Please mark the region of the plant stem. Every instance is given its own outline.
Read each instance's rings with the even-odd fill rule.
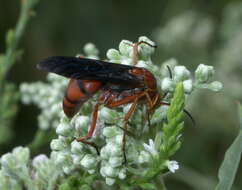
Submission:
[[[12,66],[15,62],[16,58],[16,53],[20,40],[22,37],[25,30],[27,24],[33,12],[31,12],[33,8],[39,1],[40,0],[22,0],[21,3],[21,10],[19,18],[17,22],[15,30],[9,30],[7,34],[7,38],[6,43],[7,43],[7,47],[4,61],[2,66],[1,64],[0,83],[1,88],[3,84],[7,73]]]

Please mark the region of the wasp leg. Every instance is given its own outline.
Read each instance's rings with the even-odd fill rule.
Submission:
[[[128,121],[129,119],[132,115],[136,109],[136,108],[138,104],[138,102],[137,104],[138,100],[137,98],[131,106],[129,110],[126,114],[124,118],[125,122],[124,127],[124,131],[122,141],[122,148],[124,160],[124,163],[128,162],[127,161],[125,150],[126,146],[125,147],[126,143],[126,136],[128,129],[127,131],[128,125]]]
[[[145,121],[148,121],[148,126],[151,127],[150,118],[150,113],[154,110],[152,109],[156,106],[160,99],[160,95],[158,93],[153,99],[152,101],[151,98],[147,91],[148,91],[148,89],[145,93],[145,95],[147,99],[146,114]]]
[[[145,122],[148,121],[148,127],[151,127],[150,117],[150,113],[152,108],[153,103],[148,93],[149,92],[145,92],[145,95],[147,99],[146,110],[145,118]]]
[[[98,155],[100,154],[98,148],[98,147],[95,143],[87,141],[89,139],[92,137],[96,127],[97,119],[98,115],[98,111],[100,103],[98,103],[94,106],[94,110],[92,114],[92,122],[91,127],[90,127],[87,135],[83,137],[82,137],[75,139],[79,142],[80,142],[90,145],[96,149]]]
[[[138,46],[141,44],[145,44],[151,47],[155,48],[158,46],[154,45],[153,45],[145,41],[141,41],[133,44],[130,44],[125,42],[125,44],[132,46],[133,48],[132,61],[133,65],[136,65],[138,62],[138,53],[139,55]]]

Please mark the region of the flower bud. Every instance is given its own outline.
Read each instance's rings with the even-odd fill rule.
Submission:
[[[183,85],[185,93],[190,94],[191,93],[193,89],[193,85],[192,80],[185,80],[184,82],[183,80]]]
[[[80,166],[80,163],[83,157],[79,155],[72,154],[71,156],[72,158],[73,163],[78,166],[79,164]]]
[[[87,153],[81,161],[81,165],[86,168],[94,168],[96,166],[97,162],[97,161],[92,155],[88,154]]]
[[[50,144],[51,149],[54,150],[61,150],[65,149],[67,145],[66,144],[63,140],[59,139],[53,139]]]
[[[116,120],[118,116],[118,113],[114,110],[104,107],[100,110],[100,117],[105,121],[111,122],[115,122],[115,118]]]
[[[210,90],[212,90],[216,92],[220,91],[223,87],[223,84],[222,83],[218,81],[215,81],[213,82],[208,85]]]
[[[120,54],[118,50],[114,49],[110,49],[108,50],[106,55],[108,59],[113,60],[120,60]]]
[[[130,41],[126,40],[122,40],[119,45],[119,50],[122,55],[129,56],[129,52],[132,51],[133,45],[132,47],[133,43]]]
[[[56,131],[57,134],[60,135],[68,137],[68,136],[72,136],[74,135],[74,131],[72,127],[66,122],[62,121],[64,122],[62,122],[57,126]]]
[[[90,118],[86,116],[79,116],[75,117],[75,119],[71,122],[74,122],[75,128],[77,130],[83,130],[83,128],[87,128],[89,124],[90,120]]]
[[[99,52],[95,45],[91,43],[87,43],[84,47],[84,51],[88,56],[91,55],[96,56],[100,53]]]
[[[103,130],[103,135],[108,138],[110,138],[116,136],[120,133],[118,130],[118,128],[114,126],[115,127],[105,127]]]
[[[138,158],[138,163],[143,164],[141,163],[149,162],[151,158],[151,155],[146,151],[141,151],[141,152]]]
[[[83,147],[84,147],[82,143],[78,142],[75,140],[73,142],[72,140],[71,147],[71,152],[75,154],[81,154],[83,151]]]
[[[112,177],[116,177],[118,174],[118,169],[114,168],[109,165],[107,165],[101,168],[102,172],[101,172],[103,176]]]
[[[115,183],[115,179],[111,178],[106,178],[105,181],[106,179],[106,184],[110,186],[111,186]]]
[[[165,78],[162,80],[161,87],[164,92],[170,92],[174,91],[175,87],[175,83],[172,81],[173,80],[169,78]]]
[[[123,162],[123,158],[121,157],[110,157],[109,161],[110,165],[110,166],[115,167],[121,166]]]
[[[174,69],[174,80],[178,82],[179,81],[183,81],[189,79],[190,75],[190,71],[187,70],[185,66],[175,66]]]
[[[142,60],[138,61],[138,62],[136,66],[139,67],[147,68],[148,66],[146,62]]]
[[[3,168],[4,167],[10,168],[15,167],[16,163],[16,160],[14,156],[12,155],[14,154],[8,153],[7,153],[3,155],[2,156],[0,161]]]
[[[93,174],[97,171],[93,169],[89,170],[88,171],[89,174]]]
[[[13,149],[13,154],[17,160],[19,162],[21,163],[19,164],[27,164],[30,158],[30,152],[29,148],[19,147],[17,147]]]
[[[43,154],[39,154],[41,155],[36,155],[38,156],[34,157],[32,161],[32,165],[36,168],[37,168],[41,165],[47,162],[49,161],[47,160],[49,160],[47,156]]]
[[[72,159],[72,158],[69,152],[62,151],[58,151],[55,160],[56,165],[57,164],[59,164],[63,166],[64,165],[70,165],[72,162],[71,163]]]
[[[75,168],[74,167],[76,166],[72,165],[67,165],[69,166],[63,166],[63,170],[65,174],[71,174]]]
[[[133,65],[132,60],[131,58],[124,58],[126,59],[121,59],[121,64],[128,65]]]
[[[169,170],[173,173],[175,173],[175,171],[179,169],[179,166],[177,161],[171,160],[172,161],[167,160],[166,163],[167,166]]]
[[[161,106],[155,110],[154,114],[152,116],[151,123],[152,125],[160,123],[167,118],[167,114],[168,106],[166,105],[162,105],[164,106]]]
[[[121,146],[116,144],[117,143],[110,142],[109,141],[105,147],[106,151],[106,152],[108,155],[113,156],[121,156],[122,154]]]
[[[155,48],[151,46],[155,46],[155,43],[145,36],[141,36],[138,41],[140,42],[141,41],[147,42],[148,44],[142,43],[138,46],[139,52],[141,56],[145,59],[148,59],[151,55],[152,54],[154,53]],[[149,43],[151,45],[148,45]]]
[[[121,135],[116,135],[115,138],[115,142],[117,145],[121,145],[123,142],[123,134],[119,134]]]
[[[200,64],[197,68],[195,72],[195,76],[196,80],[200,83],[205,83],[213,76],[215,71],[214,70],[213,66],[209,66],[202,64]]]
[[[124,179],[126,178],[126,170],[125,169],[121,169],[118,175],[119,179],[123,180]]]

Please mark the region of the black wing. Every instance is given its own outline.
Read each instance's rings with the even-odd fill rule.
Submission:
[[[37,68],[44,71],[51,72],[70,78],[84,80],[97,80],[103,82],[122,84],[131,85],[139,84],[140,80],[136,77],[128,72],[130,70],[134,68],[133,66],[112,63],[99,60],[85,58],[81,58],[64,56],[53,56],[55,57],[50,57],[44,60],[37,65]]]

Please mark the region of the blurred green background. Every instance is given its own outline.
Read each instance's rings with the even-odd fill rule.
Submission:
[[[237,134],[238,126],[238,119],[236,107],[236,101],[242,101],[242,95],[242,1],[210,0],[158,0],[149,1],[133,0],[107,0],[103,1],[97,0],[82,1],[78,0],[69,1],[51,0],[41,0],[35,10],[36,16],[31,19],[19,46],[25,51],[22,58],[13,66],[8,74],[8,80],[18,85],[23,82],[31,82],[44,79],[45,73],[36,70],[36,64],[45,57],[56,55],[75,55],[82,52],[83,45],[88,42],[93,42],[100,51],[100,57],[104,59],[106,51],[110,48],[117,48],[119,43],[123,38],[135,42],[139,36],[145,35],[157,43],[158,47],[153,59],[158,65],[172,57],[176,58],[180,64],[184,65],[190,70],[194,70],[198,64],[202,63],[214,66],[217,73],[216,79],[224,83],[224,90],[219,93],[200,91],[191,95],[192,100],[187,107],[197,122],[197,127],[192,127],[191,122],[187,119],[183,147],[174,159],[179,161],[181,168],[174,176],[167,176],[167,183],[168,189],[206,189],[216,184],[216,176],[225,152]],[[13,135],[10,141],[0,145],[0,154],[11,150],[14,146],[30,144],[37,129],[37,117],[39,110],[34,106],[24,106],[19,102],[19,110],[13,125]],[[5,35],[7,30],[15,26],[20,10],[20,1],[6,0],[0,0],[0,52],[5,52]],[[242,170],[241,165],[234,184],[237,189],[242,189]],[[48,152],[48,146],[41,151]]]

